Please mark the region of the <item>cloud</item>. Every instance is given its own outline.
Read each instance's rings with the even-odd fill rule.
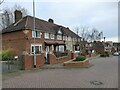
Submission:
[[[72,29],[76,26],[85,26],[94,27],[101,31],[103,31],[105,36],[108,37],[108,38],[117,36],[118,30],[117,31],[118,19],[118,5],[117,1],[119,0],[65,0],[48,0],[35,0],[36,10],[36,17],[46,20],[48,20],[48,18],[53,18],[55,23],[59,24],[63,24],[61,25],[68,27]],[[13,4],[17,3],[24,7],[28,9],[32,16],[32,1],[34,0],[8,0],[10,1],[6,0],[6,5],[9,6],[13,5]],[[12,2],[12,4],[9,4],[9,2]],[[8,5],[7,3],[8,1]],[[4,4],[5,6],[5,3]]]
[[[118,37],[108,37],[110,38],[106,38],[105,41],[110,41],[117,42],[119,41],[120,43],[120,40],[118,40]],[[103,39],[100,41],[104,41]]]

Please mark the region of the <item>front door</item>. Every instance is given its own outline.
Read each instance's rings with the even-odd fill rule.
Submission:
[[[48,64],[48,53],[50,50],[49,51],[49,46],[46,46],[45,58],[45,64]]]

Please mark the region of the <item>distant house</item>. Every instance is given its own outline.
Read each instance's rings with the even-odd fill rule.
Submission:
[[[109,41],[105,42],[103,42],[97,41],[93,43],[93,49],[98,53],[108,52],[111,53],[113,52],[113,43]]]
[[[120,43],[115,42],[114,41],[113,46],[115,50],[116,51],[120,51]]]
[[[104,47],[103,42],[97,41],[96,40],[93,44],[93,49],[94,49],[96,53],[103,53],[104,51]]]
[[[48,52],[64,52],[66,50],[75,51],[75,47],[77,43],[80,43],[81,37],[80,37],[73,32],[68,28],[60,25],[55,24],[54,21],[55,20],[50,19],[47,21],[42,20],[37,18],[35,18],[35,32],[33,29],[33,17],[31,16],[22,17],[22,13],[20,11],[16,10],[15,13],[15,23],[14,23],[6,28],[2,30],[2,46],[3,50],[10,48],[13,49],[15,54],[19,56],[20,56],[24,53],[30,54],[30,55],[34,54],[34,50],[36,54],[42,53],[46,54],[46,58]],[[34,37],[35,39],[35,44],[34,41]]]

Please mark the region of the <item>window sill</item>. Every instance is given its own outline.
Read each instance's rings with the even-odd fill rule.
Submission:
[[[36,38],[37,39],[38,38],[42,38],[40,37],[33,37],[31,38]]]

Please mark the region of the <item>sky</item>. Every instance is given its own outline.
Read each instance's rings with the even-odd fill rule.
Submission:
[[[110,41],[117,42],[118,40],[118,0],[81,0],[44,0],[35,0],[35,16],[39,18],[47,21],[50,17],[51,18],[54,20],[54,23],[65,26],[65,27],[69,27],[72,31],[76,32],[74,29],[79,26],[80,27],[84,26],[86,27],[95,28],[99,30],[99,31],[103,31],[103,34],[105,38],[106,36],[106,41]],[[1,6],[0,5],[1,10],[4,8],[11,8],[16,4],[27,9],[30,15],[34,15],[32,13],[32,0],[4,0],[4,4],[3,2]],[[79,33],[81,32],[80,30]]]

